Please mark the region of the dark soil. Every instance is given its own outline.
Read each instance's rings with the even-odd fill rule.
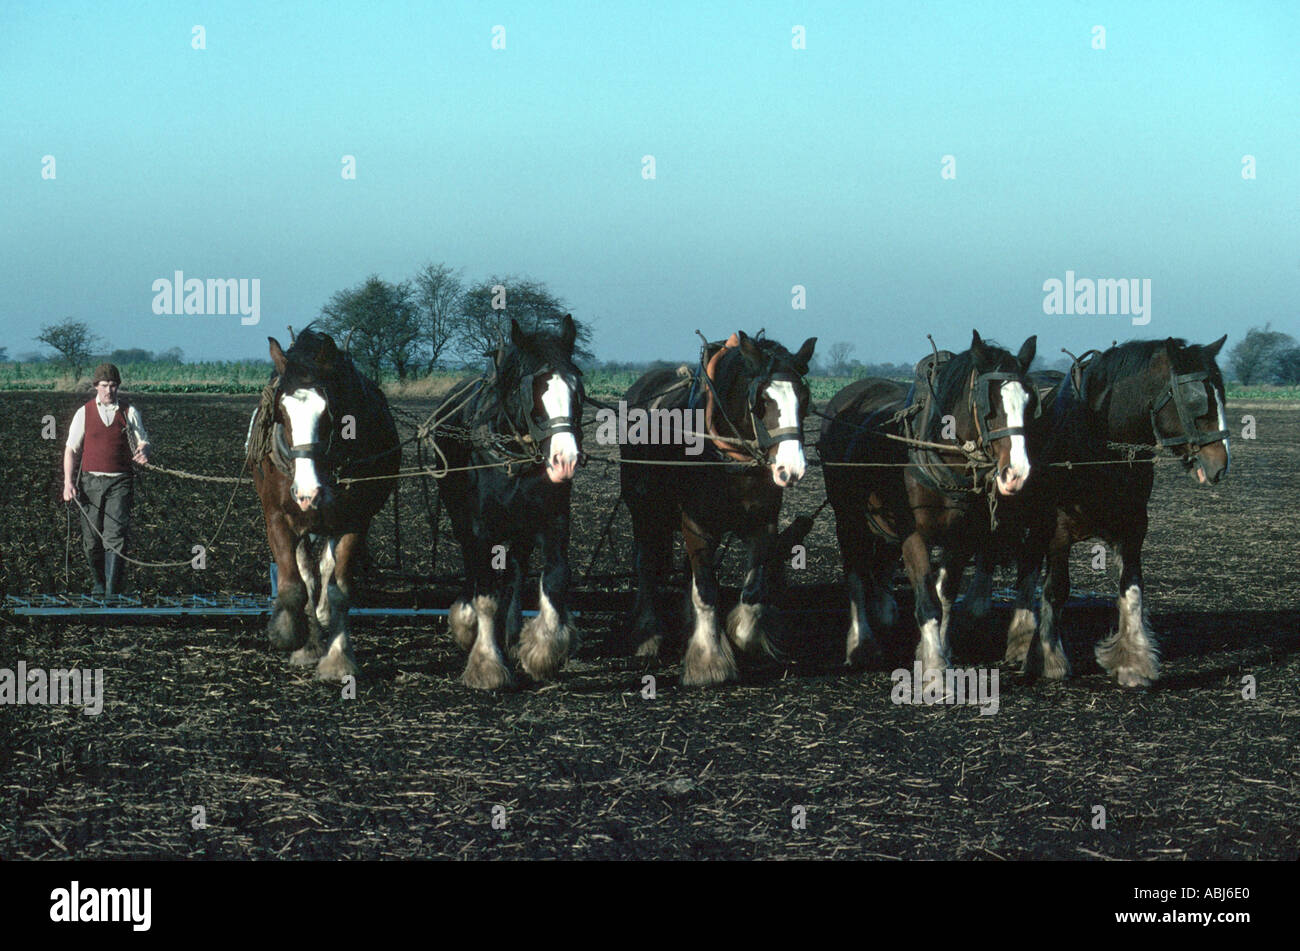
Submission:
[[[1232,477],[1218,488],[1197,488],[1176,464],[1159,466],[1145,563],[1147,600],[1164,652],[1164,678],[1148,691],[1122,691],[1092,661],[1092,644],[1114,624],[1114,607],[1092,602],[1066,612],[1067,644],[1076,676],[1066,683],[1031,683],[1001,668],[999,712],[983,717],[977,707],[895,706],[889,670],[850,674],[839,667],[845,623],[831,513],[824,510],[807,540],[807,569],[789,572],[789,662],[722,689],[685,690],[674,666],[647,668],[623,649],[621,613],[629,603],[630,524],[622,510],[588,581],[583,578],[617,494],[616,468],[594,460],[576,482],[573,550],[584,646],[555,683],[488,697],[458,684],[463,662],[442,621],[355,619],[360,677],[353,700],[268,651],[262,622],[220,619],[126,623],[0,618],[0,667],[103,668],[107,703],[97,717],[64,706],[0,706],[0,858],[371,858],[375,857],[748,858],[1296,858],[1300,811],[1300,574],[1296,549],[1300,411],[1254,406],[1259,439],[1234,441]],[[41,439],[42,416],[53,413],[63,434],[78,399],[49,393],[0,393],[0,461],[8,490],[0,499],[0,593],[84,590],[85,578],[59,493],[61,442]],[[460,557],[449,534],[441,534],[435,567],[421,480],[404,480],[400,490],[400,547],[390,507],[372,529],[368,603],[449,605]],[[254,397],[141,395],[137,397],[161,466],[225,476],[236,472]],[[142,595],[266,591],[269,556],[255,493],[244,483],[204,569],[134,569],[130,581]],[[216,529],[232,487],[147,473],[138,481],[133,554],[147,561],[182,561]],[[995,667],[1008,614],[1004,607],[983,623],[959,619],[956,663]],[[1115,575],[1091,570],[1092,553],[1079,546],[1073,576],[1076,590],[1113,595]],[[785,518],[815,509],[824,497],[816,468],[787,501]],[[889,640],[890,666],[908,667],[916,629],[906,620]],[[1242,699],[1247,675],[1258,685],[1255,699]],[[731,557],[723,578],[734,586],[739,572]],[[655,677],[655,698],[642,697],[646,675]],[[196,806],[206,813],[206,828],[193,829]],[[1093,828],[1098,805],[1105,808],[1105,829]]]

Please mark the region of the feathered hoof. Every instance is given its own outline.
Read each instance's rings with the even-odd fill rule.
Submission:
[[[449,629],[456,644],[464,651],[469,651],[473,645],[477,636],[477,629],[476,616],[473,607],[462,598],[454,602],[449,611]]]
[[[1117,631],[1096,646],[1095,653],[1098,664],[1113,677],[1120,686],[1131,688],[1150,686],[1159,676],[1159,658],[1154,646],[1144,651],[1135,649],[1130,645],[1121,641]]]
[[[1030,649],[1037,627],[1037,621],[1032,610],[1016,608],[1007,632],[1007,644],[1004,660],[1011,664],[1026,664]]]
[[[776,646],[775,638],[779,625],[774,611],[759,604],[746,604],[741,602],[728,615],[726,625],[726,636],[739,652],[749,658],[764,658],[777,661],[782,660],[783,654]]]
[[[280,651],[291,651],[300,647],[306,642],[308,635],[306,619],[300,610],[291,610],[287,608],[278,608],[268,625],[268,638],[273,649]]]
[[[854,670],[873,669],[881,665],[883,661],[883,654],[879,645],[873,636],[860,637],[855,641],[851,634],[847,642],[845,665]]]
[[[663,635],[655,634],[650,634],[639,641],[635,651],[635,656],[642,659],[651,660],[659,658],[663,642]]]
[[[510,670],[494,653],[480,652],[472,652],[461,678],[461,683],[468,687],[481,690],[501,690],[514,686],[514,678]]]
[[[689,687],[714,685],[739,680],[739,674],[733,653],[726,639],[719,639],[712,649],[700,645],[699,641],[692,637],[682,663],[682,684]]]
[[[322,646],[309,644],[296,650],[290,655],[289,662],[292,666],[310,666],[315,664],[321,659],[323,652]]]
[[[1027,651],[1023,664],[1023,672],[1029,680],[1043,679],[1057,681],[1068,679],[1071,674],[1070,664],[1062,646],[1058,644],[1055,649],[1050,649],[1040,644],[1037,650]]]
[[[523,627],[520,638],[519,659],[524,671],[536,681],[545,681],[554,679],[565,664],[570,650],[572,629],[562,621],[556,630],[548,631],[540,615],[529,619]]]
[[[359,671],[352,658],[346,653],[342,651],[333,651],[322,657],[318,663],[315,676],[317,680],[326,681],[341,681],[350,676],[355,677]]]

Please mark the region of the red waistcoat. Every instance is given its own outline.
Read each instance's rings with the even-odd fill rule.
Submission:
[[[126,420],[128,406],[125,400],[118,399],[118,409],[110,425],[105,426],[96,405],[96,400],[92,399],[84,407],[85,434],[81,467],[83,471],[114,473],[131,472],[131,451],[128,442]]]

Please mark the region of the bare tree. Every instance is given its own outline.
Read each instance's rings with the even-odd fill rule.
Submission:
[[[542,329],[558,330],[568,310],[563,300],[555,296],[543,283],[521,278],[507,277],[492,277],[469,288],[464,292],[454,328],[456,347],[460,357],[472,362],[482,355],[496,352],[499,339],[508,338],[511,318],[516,319],[527,333]],[[590,341],[591,330],[579,322],[575,356],[588,360],[593,356],[587,345]]]
[[[337,291],[322,308],[318,322],[323,330],[335,337],[337,343],[347,346],[352,357],[371,377],[378,380],[382,367],[391,366],[403,380],[419,363],[422,350],[420,326],[412,287],[409,282],[392,284],[372,275],[356,287]]]
[[[432,371],[443,354],[453,342],[456,320],[461,310],[464,287],[458,272],[444,264],[427,263],[414,277],[414,301],[417,311],[422,344],[428,371]]]
[[[99,340],[91,331],[86,323],[69,318],[57,324],[44,325],[35,339],[60,353],[60,362],[74,373],[74,384],[79,381],[83,371],[93,358],[93,352],[99,345]]]
[[[845,376],[849,371],[849,357],[856,347],[853,343],[841,341],[833,344],[829,350],[829,371],[832,376]]]

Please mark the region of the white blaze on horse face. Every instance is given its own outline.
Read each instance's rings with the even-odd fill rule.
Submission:
[[[1022,488],[1030,473],[1030,468],[1024,435],[1012,435],[1009,465],[997,473],[997,488],[1002,495],[1013,495]],[[1000,387],[1000,397],[1007,421],[1007,428],[1023,428],[1025,424],[1025,411],[1029,403],[1029,394],[1019,382],[1005,380]]]
[[[300,445],[317,441],[318,426],[327,404],[323,398],[313,390],[304,388],[283,396],[281,403],[290,420],[289,433],[291,445]],[[295,500],[303,511],[315,507],[320,497],[322,489],[313,460],[309,458],[297,458],[293,460],[294,474],[291,490]]]
[[[801,439],[778,442],[776,456],[771,465],[773,480],[780,487],[792,487],[805,475],[806,462]],[[778,408],[778,428],[799,427],[798,398],[793,382],[784,380],[770,382],[764,393]]]
[[[579,452],[576,440],[571,432],[554,433],[550,438],[550,449],[546,464],[548,477],[552,482],[557,483],[571,480],[574,476],[578,462]],[[547,416],[551,418],[572,416],[573,395],[568,385],[558,373],[549,375],[541,400]]]

